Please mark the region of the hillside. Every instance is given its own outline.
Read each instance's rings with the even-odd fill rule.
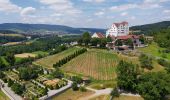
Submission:
[[[56,25],[40,24],[31,24],[15,23],[3,23],[5,24],[0,24],[0,30],[8,30],[17,32],[22,33],[26,33],[35,32],[39,33],[47,31],[49,31],[57,33],[61,33],[76,34],[80,34],[84,32],[85,31],[87,31],[91,33],[96,32],[105,32],[105,29],[88,28],[75,28],[67,26],[61,25]]]
[[[170,28],[170,21],[162,21],[164,22],[160,22],[151,24],[142,25],[138,26],[134,26],[130,27],[130,30],[136,31],[140,31],[139,34],[154,34],[156,32],[160,31],[161,29],[165,29]]]

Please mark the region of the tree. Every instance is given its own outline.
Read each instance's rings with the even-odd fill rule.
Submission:
[[[170,79],[170,74],[169,74],[162,72],[151,72],[153,73],[148,73],[144,74],[140,77],[139,78],[139,83],[137,87],[137,90],[142,97],[146,100],[165,100],[165,96],[169,94],[170,92],[170,83],[169,85]]]
[[[25,91],[25,87],[17,83],[14,83],[11,87],[11,88],[15,93],[20,95]]]
[[[52,74],[53,77],[57,78],[61,78],[65,75],[58,69],[60,68],[56,68],[54,72]]]
[[[107,42],[112,42],[112,39],[109,35],[107,38]]]
[[[118,97],[119,97],[120,94],[117,87],[113,89],[110,95],[113,97],[111,98]]]
[[[77,76],[73,76],[71,80],[74,82],[78,83],[78,84],[82,83],[82,78]]]
[[[72,90],[75,91],[79,90],[78,86],[76,85],[79,85],[75,82],[73,82],[72,86]]]
[[[122,41],[118,39],[115,44],[117,46],[122,46],[123,45]]]
[[[90,42],[91,42],[92,46],[97,46],[98,43],[99,45],[100,40],[97,38],[92,38]]]
[[[100,42],[100,47],[104,48],[105,47],[106,47],[107,42],[106,38],[102,38]]]
[[[4,62],[0,56],[0,69],[7,67],[6,66],[4,63]]]
[[[6,55],[6,59],[8,63],[12,66],[15,64],[15,57],[13,53],[9,53]]]
[[[117,66],[117,83],[119,88],[124,90],[129,91],[136,92],[137,80],[137,76],[140,72],[138,66],[136,65],[131,64],[133,63],[126,62],[122,60],[121,60]]]
[[[131,39],[129,39],[125,41],[126,45],[134,47],[133,46],[133,40]]]
[[[89,33],[88,32],[84,32],[86,33],[83,33],[82,39],[86,46],[90,43],[91,37]]]
[[[0,79],[4,78],[5,76],[5,75],[1,70],[0,72]]]
[[[14,80],[13,82],[10,78],[8,81],[8,87],[10,87],[14,84]]]
[[[153,59],[150,57],[144,54],[141,54],[139,58],[139,59],[141,66],[141,67],[146,68],[150,70],[154,67],[152,66],[153,62]]]

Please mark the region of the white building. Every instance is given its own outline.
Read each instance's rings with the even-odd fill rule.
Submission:
[[[111,36],[116,36],[114,37],[121,36],[125,36],[129,34],[129,29],[128,22],[123,22],[119,23],[113,23],[111,27],[106,31],[106,37],[110,35]]]

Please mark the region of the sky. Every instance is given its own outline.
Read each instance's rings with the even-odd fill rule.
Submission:
[[[170,0],[0,0],[0,23],[21,23],[42,24],[46,24],[65,25],[73,27],[95,28],[105,28],[109,27],[112,23],[116,22],[127,21],[129,22],[130,26],[139,25],[158,22],[162,21],[166,21],[170,20]]]

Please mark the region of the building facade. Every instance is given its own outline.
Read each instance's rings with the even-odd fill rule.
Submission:
[[[128,22],[124,22],[126,21],[119,23],[113,23],[110,28],[106,31],[106,37],[111,36],[117,37],[118,36],[125,36],[129,34],[129,27]]]

